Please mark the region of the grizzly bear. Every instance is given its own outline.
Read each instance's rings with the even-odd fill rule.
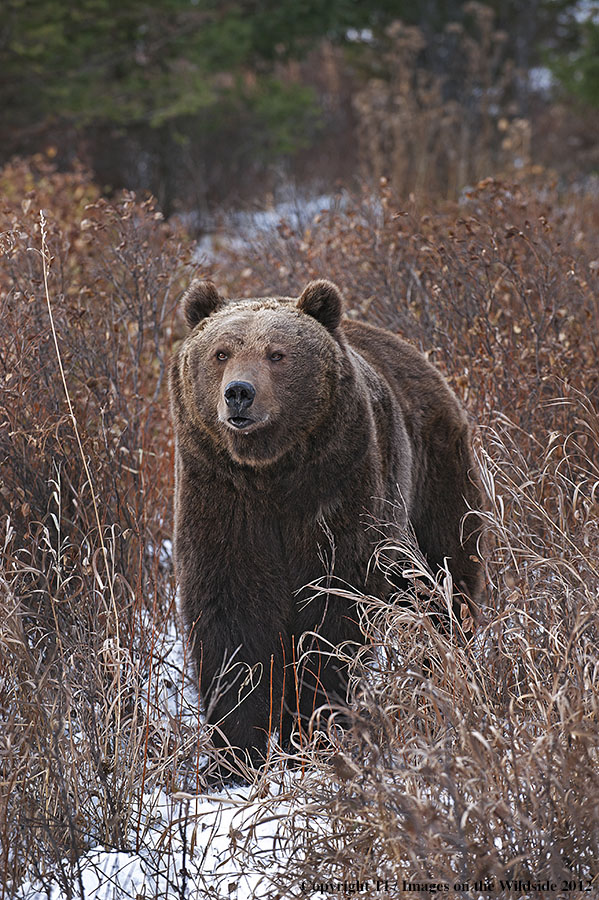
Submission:
[[[388,521],[392,509],[399,528],[411,527],[433,572],[447,561],[456,590],[455,608],[475,603],[481,587],[481,567],[476,554],[476,513],[462,522],[467,511],[481,506],[466,415],[440,373],[411,345],[383,329],[342,317],[340,289],[325,280],[309,283],[299,298],[224,299],[211,282],[193,282],[184,296],[184,315],[190,330],[170,364],[170,387],[176,439],[175,558],[182,606],[191,638],[205,712],[217,745],[258,762],[271,733],[278,729],[283,742],[289,738],[294,714],[307,723],[316,707],[329,706],[346,696],[346,667],[332,650],[341,643],[364,644],[356,601],[349,588],[376,595],[393,590],[370,561],[378,538],[372,521]]]

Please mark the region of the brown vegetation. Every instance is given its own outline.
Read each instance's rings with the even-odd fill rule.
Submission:
[[[276,815],[279,846],[294,866],[281,867],[247,835],[234,834],[242,864],[265,873],[260,896],[292,895],[303,879],[407,878],[450,882],[481,877],[592,878],[599,853],[598,680],[599,420],[597,208],[584,197],[487,180],[454,204],[398,204],[388,186],[320,216],[301,234],[284,225],[261,245],[224,254],[212,275],[233,295],[295,294],[308,279],[325,276],[340,284],[354,317],[384,325],[412,341],[441,367],[479,425],[477,444],[487,498],[487,593],[484,619],[470,645],[458,648],[431,628],[424,597],[444,597],[449,585],[433,581],[412,547],[414,581],[420,585],[415,610],[370,599],[363,606],[364,628],[376,648],[377,665],[361,658],[353,670],[361,683],[350,733],[324,736],[319,749],[305,745],[297,775],[278,796],[268,796],[278,757],[257,786],[256,822]],[[111,205],[102,200],[84,172],[58,176],[39,159],[3,170],[0,371],[2,390],[0,425],[2,532],[0,650],[0,868],[4,897],[26,876],[59,877],[66,897],[77,893],[71,867],[86,847],[99,844],[128,850],[145,841],[139,802],[149,784],[176,787],[199,734],[179,716],[165,715],[161,702],[163,636],[174,615],[172,573],[158,551],[171,532],[171,448],[164,378],[188,242],[165,226],[153,206],[127,195]],[[51,309],[82,450],[81,455],[64,392],[48,314]],[[39,210],[46,210],[50,307],[44,289]],[[397,537],[384,533],[377,564],[384,566],[386,549]]]
[[[1,717],[3,721],[1,827],[3,880],[9,882],[34,866],[41,874],[57,865],[66,851],[73,860],[93,836],[118,845],[124,841],[132,802],[143,783],[143,753],[160,756],[166,736],[155,731],[145,664],[151,661],[156,640],[153,626],[172,614],[173,593],[170,577],[157,552],[170,532],[169,416],[163,393],[170,327],[178,292],[177,276],[182,258],[182,241],[169,231],[151,203],[140,204],[130,195],[109,207],[83,172],[59,176],[37,158],[32,164],[16,163],[2,171],[2,247],[0,360],[2,387],[0,439],[2,531]],[[73,415],[69,414],[45,296],[40,209],[46,209],[48,294]]]

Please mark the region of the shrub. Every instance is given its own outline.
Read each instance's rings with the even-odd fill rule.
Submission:
[[[441,367],[478,422],[475,441],[485,489],[487,591],[481,624],[470,642],[459,646],[433,629],[426,606],[449,596],[449,577],[434,579],[414,547],[383,524],[375,564],[383,566],[399,540],[409,564],[410,606],[384,598],[363,598],[363,627],[371,645],[352,662],[356,685],[352,727],[301,745],[293,775],[277,776],[287,757],[273,746],[268,770],[253,787],[240,828],[229,828],[230,854],[255,880],[257,897],[301,895],[303,881],[373,879],[456,882],[518,878],[590,878],[598,852],[597,708],[599,427],[598,418],[596,204],[582,196],[485,180],[452,205],[400,205],[385,181],[377,196],[346,197],[336,209],[295,230],[286,224],[254,244],[220,249],[215,280],[230,295],[298,294],[307,279],[325,276],[340,283],[350,314],[401,332]],[[58,880],[66,897],[75,896],[85,849],[98,845],[142,853],[184,895],[193,866],[203,890],[213,884],[206,859],[217,828],[204,831],[188,806],[149,848],[152,808],[147,788],[165,788],[185,804],[203,782],[195,765],[205,740],[194,694],[184,685],[183,666],[169,664],[165,636],[174,624],[174,589],[169,554],[172,450],[164,381],[169,344],[179,334],[172,315],[190,250],[187,240],[165,224],[153,205],[126,194],[112,204],[101,198],[84,170],[60,176],[39,157],[3,170],[0,374],[3,385],[0,421],[2,534],[0,649],[0,869],[5,893],[36,873],[45,885]],[[274,834],[274,844],[259,843],[259,833]],[[47,222],[42,242],[39,209]],[[73,415],[66,402],[60,359]]]
[[[498,891],[500,879],[591,879],[599,846],[599,824],[592,800],[598,788],[597,758],[599,685],[596,676],[597,639],[599,443],[597,337],[593,324],[599,315],[594,237],[597,216],[584,199],[487,179],[463,196],[460,203],[427,208],[415,202],[401,206],[384,180],[378,198],[344,199],[342,208],[321,214],[299,234],[282,222],[278,235],[230,255],[225,274],[245,294],[297,294],[307,279],[326,276],[341,285],[351,315],[388,327],[415,343],[443,370],[479,424],[475,440],[486,494],[484,554],[487,568],[487,594],[482,623],[473,640],[462,648],[435,632],[426,613],[429,601],[448,599],[449,580],[434,580],[413,548],[399,544],[411,560],[411,610],[380,598],[364,598],[364,628],[377,652],[374,668],[369,648],[354,663],[358,693],[351,732],[343,741],[329,734],[329,756],[307,752],[303,789],[287,796],[290,806],[280,823],[283,859],[293,859],[295,883],[387,878],[392,882],[471,882],[489,877]],[[289,883],[289,868],[276,870],[263,867],[279,890]],[[398,538],[390,532],[383,540],[376,560],[381,566]],[[504,896],[521,896],[519,889],[506,888]]]
[[[170,569],[159,552],[171,530],[171,443],[165,375],[175,305],[188,249],[185,239],[166,226],[152,201],[140,202],[130,193],[108,204],[83,170],[58,175],[40,156],[29,163],[15,162],[1,172],[3,265],[0,287],[0,360],[3,388],[0,410],[0,508],[3,534],[0,716],[6,731],[0,759],[3,879],[14,880],[34,865],[41,873],[58,865],[66,850],[72,861],[91,840],[124,845],[132,804],[141,782],[151,718],[147,672],[156,640],[153,626],[172,615],[173,593]],[[40,209],[45,209],[45,236],[40,233]],[[67,405],[61,365],[72,411]]]

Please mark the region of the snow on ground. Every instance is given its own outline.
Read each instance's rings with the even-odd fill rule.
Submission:
[[[270,794],[265,802],[264,795],[256,796],[256,786],[227,787],[220,793],[194,795],[183,791],[168,792],[164,787],[150,789],[144,793],[141,808],[134,808],[129,818],[131,828],[124,844],[132,848],[127,852],[96,847],[88,851],[74,864],[67,860],[54,872],[45,874],[41,882],[30,881],[14,895],[20,900],[69,900],[73,897],[89,900],[125,900],[129,898],[228,898],[238,900],[270,897],[272,886],[266,872],[286,870],[287,864],[279,830],[291,808],[285,796],[297,774],[274,772],[269,784]],[[198,705],[197,691],[186,672],[184,643],[177,632],[177,624],[173,621],[156,642],[152,677],[164,716],[164,728],[170,720],[197,729]],[[251,868],[256,854],[263,860],[261,872]],[[150,617],[144,614],[144,626],[151,627]],[[165,558],[171,553],[166,547]],[[297,798],[293,807],[297,813]]]
[[[254,849],[276,854],[276,819],[254,826],[258,807],[248,802],[250,788],[240,787],[219,795],[191,797],[167,796],[163,791],[145,798],[145,826],[142,830],[140,846],[132,852],[107,851],[100,848],[92,849],[74,865],[64,864],[64,870],[44,879],[44,885],[31,883],[22,887],[17,896],[21,900],[67,900],[68,894],[61,882],[70,882],[72,895],[90,900],[122,900],[140,897],[227,897],[233,900],[268,896],[269,890],[266,875],[247,867],[244,858]],[[135,836],[131,835],[131,843],[135,845]]]
[[[338,209],[346,203],[346,197],[341,193],[336,195],[324,194],[316,196],[305,196],[297,195],[288,200],[279,203],[267,209],[230,212],[218,227],[209,228],[198,242],[194,255],[195,261],[206,263],[214,260],[220,248],[227,247],[242,250],[252,246],[255,241],[275,231],[284,221],[295,231],[300,233],[321,213]]]

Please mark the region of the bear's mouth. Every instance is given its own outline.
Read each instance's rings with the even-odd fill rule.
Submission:
[[[251,418],[240,416],[228,417],[227,421],[235,428],[239,430],[242,430],[248,427],[255,422]]]

